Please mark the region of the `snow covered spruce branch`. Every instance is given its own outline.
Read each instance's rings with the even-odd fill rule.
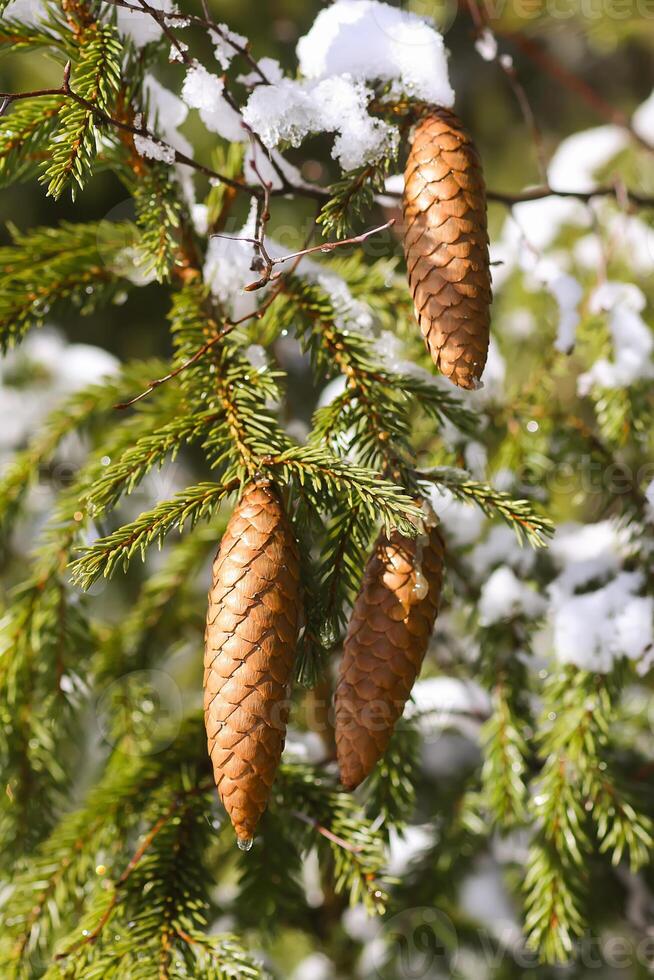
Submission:
[[[17,977],[265,976],[255,953],[266,945],[266,926],[314,935],[319,910],[323,935],[352,931],[359,905],[371,914],[448,907],[467,946],[472,916],[458,882],[476,874],[474,860],[518,879],[527,941],[548,963],[573,957],[579,939],[606,920],[593,894],[650,867],[654,807],[641,782],[654,754],[646,712],[654,647],[654,585],[651,570],[654,341],[649,320],[654,236],[645,216],[654,201],[637,163],[654,121],[652,99],[637,110],[629,127],[605,126],[569,137],[543,167],[542,185],[510,194],[485,191],[482,153],[454,111],[445,41],[432,22],[376,0],[339,0],[323,8],[297,47],[298,71],[288,73],[202,6],[187,14],[167,0],[14,0],[1,4],[0,45],[53,56],[62,85],[0,95],[0,185],[40,179],[52,197],[87,192],[99,171],[111,171],[133,201],[133,217],[10,230],[0,253],[0,392],[11,424],[26,400],[36,406],[23,428],[7,425],[13,458],[0,474],[0,545],[14,581],[0,624],[0,758],[6,790],[0,801],[0,867],[15,872],[0,909],[0,973]],[[156,282],[168,307],[169,332],[151,322],[166,361],[118,363],[87,345],[65,345],[50,328],[61,317],[114,309]],[[511,208],[489,251],[486,201]],[[515,928],[496,948],[515,971],[522,948]],[[198,715],[198,644],[205,619],[204,718]],[[538,128],[523,85],[516,86],[530,134]],[[413,862],[397,848],[404,833],[420,842]],[[378,944],[395,976],[397,952],[382,934]],[[87,737],[91,704],[103,738]],[[214,930],[228,916],[241,938]],[[326,147],[319,168],[302,168]],[[76,357],[88,384],[71,375]]]
[[[70,63],[67,63],[61,87],[19,92],[0,92],[0,116],[4,115],[14,102],[59,96],[70,99],[93,114],[99,121],[138,138],[144,154],[171,164],[182,164],[213,180],[218,181],[250,197],[263,198],[266,192],[261,182],[247,182],[233,178],[199,162],[173,146],[142,123],[138,125],[113,117],[70,88]],[[531,187],[519,192],[507,192],[487,189],[487,199],[511,207],[517,204],[551,197],[572,198],[588,203],[597,198],[611,197],[620,203],[645,208],[654,208],[654,196],[637,192],[617,182],[613,185],[601,185],[582,191],[554,188],[548,185]],[[295,184],[284,170],[271,161],[281,182],[280,186],[271,186],[267,194],[272,197],[293,195],[327,203],[332,199],[329,189],[301,182]],[[375,197],[381,202],[387,197],[400,199],[402,193],[389,186]],[[129,9],[137,9],[125,4],[118,4]]]

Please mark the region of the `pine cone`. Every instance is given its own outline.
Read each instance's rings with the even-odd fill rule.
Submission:
[[[468,389],[477,387],[486,362],[489,339],[491,293],[485,187],[479,154],[455,114],[445,109],[436,107],[417,126],[405,169],[404,214],[404,247],[410,288],[413,295],[415,314],[434,363],[455,384]]]
[[[422,663],[437,614],[443,578],[444,546],[439,530],[433,526],[417,539],[408,539],[395,530],[389,538],[381,534],[367,563],[362,584],[355,603],[344,646],[335,698],[335,720],[337,751],[341,780],[346,789],[354,789],[367,777],[387,747],[394,727],[403,710]]]
[[[299,554],[293,533],[278,496],[270,485],[249,485],[231,516],[213,565],[213,580],[209,595],[205,639],[204,705],[208,744],[216,785],[240,842],[248,843],[266,806],[283,749],[288,715],[288,699],[301,615]]]

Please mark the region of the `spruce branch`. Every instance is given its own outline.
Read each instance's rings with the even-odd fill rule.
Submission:
[[[178,238],[183,209],[178,190],[166,166],[155,162],[134,185],[133,198],[136,211],[136,222],[141,232],[140,246],[145,256],[145,272],[153,272],[158,282],[168,282],[178,254]]]
[[[27,101],[17,106],[11,114],[0,118],[0,186],[6,187],[15,182],[29,179],[38,173],[44,154],[43,145],[51,138],[57,125],[58,117],[63,105],[63,98],[57,95],[52,95],[41,100]]]
[[[62,440],[71,432],[83,432],[112,410],[115,400],[158,368],[158,362],[152,361],[126,364],[116,378],[108,378],[102,382],[91,385],[74,394],[51,413],[27,446],[16,454],[0,477],[0,529],[7,530],[21,502],[30,486],[38,477],[40,469],[52,461]]]
[[[95,127],[96,113],[78,101],[65,103],[59,115],[57,128],[49,149],[49,162],[42,174],[42,181],[47,184],[47,193],[57,199],[66,187],[70,186],[74,196],[75,183],[82,189],[90,176],[100,136]],[[70,93],[69,73],[80,99],[109,115],[114,104],[120,84],[122,47],[112,26],[94,24],[85,29],[80,39],[80,57],[71,73],[65,72],[63,90]]]
[[[122,497],[130,494],[134,489],[154,467],[160,467],[167,459],[174,460],[182,447],[198,440],[209,432],[219,416],[213,411],[194,414],[188,411],[185,402],[177,396],[172,402],[170,412],[165,412],[174,418],[137,439],[121,456],[117,461],[107,466],[104,472],[80,498],[80,510],[94,519],[116,504]],[[139,420],[137,430],[143,428]]]
[[[260,184],[250,184],[233,178],[201,163],[176,149],[143,125],[137,126],[112,116],[70,87],[68,78],[65,74],[62,87],[18,92],[0,92],[2,113],[15,102],[27,99],[37,99],[52,96],[63,96],[70,99],[102,122],[121,131],[151,140],[170,155],[174,162],[183,164],[211,179],[218,180],[234,190],[255,198],[261,198],[264,193]],[[554,197],[577,199],[588,204],[596,198],[611,198],[619,203],[626,201],[635,208],[654,209],[654,198],[631,189],[612,185],[600,185],[589,191],[574,191],[543,186],[516,193],[487,190],[487,199],[511,207],[520,203]],[[270,190],[270,197],[293,195],[299,198],[306,198],[317,201],[330,202],[331,196],[328,189],[303,183],[296,186],[282,174],[282,186]],[[400,197],[393,192],[385,191],[377,198]]]
[[[135,553],[139,552],[143,560],[147,547],[156,540],[160,543],[171,530],[192,527],[202,518],[209,518],[225,498],[239,487],[240,481],[236,476],[222,484],[202,483],[182,491],[171,500],[160,503],[150,511],[146,511],[133,521],[105,537],[100,538],[89,547],[82,550],[82,554],[71,564],[71,577],[73,582],[86,590],[99,576],[110,577],[120,564],[125,569]]]
[[[350,904],[363,903],[371,913],[383,912],[386,899],[383,880],[384,854],[384,843],[380,834],[358,809],[357,804],[349,794],[332,788],[310,767],[297,764],[286,764],[281,768],[276,785],[277,793],[272,810],[281,817],[284,812],[302,813],[298,821],[306,826],[306,835],[300,835],[300,845],[306,848],[312,844],[317,847],[320,860],[333,862],[334,887],[337,894],[347,893]],[[292,831],[297,833],[297,824]]]
[[[133,238],[130,224],[102,221],[88,224],[63,223],[54,228],[39,228],[23,233],[10,226],[13,244],[0,248],[0,349],[6,350],[21,339],[32,326],[40,325],[48,314],[63,303],[69,303],[78,308],[81,313],[88,314],[113,298],[119,288],[127,283],[114,269],[112,263]]]
[[[73,747],[79,722],[77,707],[85,687],[77,667],[88,653],[90,642],[89,628],[84,612],[73,604],[61,579],[53,574],[46,582],[31,580],[12,593],[9,606],[0,622],[0,689],[1,695],[0,724],[3,734],[0,756],[6,791],[0,802],[0,823],[3,844],[0,855],[3,861],[28,852],[49,830],[68,787],[71,773],[70,765],[76,754]]]
[[[515,530],[519,541],[524,541],[535,547],[544,547],[547,537],[553,533],[554,528],[550,520],[537,514],[528,500],[513,500],[505,491],[498,491],[487,485],[471,480],[465,471],[447,467],[440,467],[429,471],[419,472],[417,476],[419,480],[445,487],[457,498],[465,502],[475,502],[488,517],[496,514]]]
[[[349,465],[322,450],[311,447],[290,449],[277,456],[260,457],[257,464],[261,473],[266,471],[283,485],[294,484],[302,496],[318,511],[337,506],[345,499],[350,507],[359,504],[373,521],[381,521],[388,528],[399,527],[406,533],[414,535],[422,513],[411,498],[389,481],[380,480],[375,471]],[[71,566],[71,580],[86,590],[99,576],[110,577],[120,564],[125,569],[137,551],[144,560],[147,547],[157,540],[160,545],[171,530],[192,527],[202,518],[209,518],[224,499],[240,487],[242,480],[238,475],[227,474],[222,484],[202,483],[182,491],[171,500],[164,502],[86,548]]]
[[[544,765],[531,809],[541,825],[529,853],[525,882],[526,929],[530,945],[538,950],[546,963],[566,960],[572,952],[574,939],[582,934],[587,920],[589,887],[588,858],[598,846],[599,853],[612,852],[612,861],[617,862],[628,849],[633,867],[637,868],[651,857],[652,825],[650,819],[639,812],[628,794],[621,795],[608,752],[610,729],[623,681],[623,672],[619,666],[607,677],[569,667],[552,675],[546,687],[540,739]]]

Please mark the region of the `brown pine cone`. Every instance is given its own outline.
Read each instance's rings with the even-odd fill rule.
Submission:
[[[296,542],[279,497],[270,485],[253,484],[247,487],[228,524],[213,566],[213,582],[209,593],[205,640],[204,707],[208,744],[216,786],[242,846],[252,839],[257,823],[265,810],[284,745],[288,715],[288,700],[301,616],[299,555]]]
[[[405,169],[404,212],[404,247],[410,288],[414,299],[415,314],[434,363],[451,381],[463,388],[476,388],[485,366],[489,342],[491,287],[488,246],[485,184],[477,150],[454,113],[442,108],[435,107],[417,126]]]
[[[335,698],[335,721],[337,754],[342,785],[353,790],[368,776],[387,747],[394,727],[403,710],[422,663],[437,614],[443,578],[444,544],[438,529],[432,526],[418,539],[408,539],[395,530],[389,538],[381,534],[367,563],[362,584],[354,606],[344,646]]]

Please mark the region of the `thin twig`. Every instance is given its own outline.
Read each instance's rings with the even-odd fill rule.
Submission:
[[[364,848],[351,844],[322,825],[315,819],[299,811],[291,810],[291,815],[312,827],[319,833],[327,839],[353,854],[359,854]]]
[[[150,382],[147,388],[131,399],[125,402],[116,404],[114,408],[118,410],[123,410],[130,407],[147,396],[157,388],[181,374],[199,360],[232,330],[243,323],[253,319],[261,319],[280,293],[283,280],[280,279],[264,303],[253,312],[233,321],[229,321],[209,340],[199,348],[185,361],[175,369],[164,376]]]
[[[125,410],[140,401],[157,388],[176,377],[203,357],[211,348],[228,334],[240,321],[228,322],[218,333],[198,349],[195,353],[179,366],[165,375],[150,382],[147,388],[132,398],[124,402],[118,403],[113,407],[117,410]]]
[[[156,21],[171,44],[177,51],[182,61],[188,65],[192,65],[192,60],[188,54],[186,47],[176,36],[168,25],[166,15],[161,11],[151,7],[147,0],[138,0],[142,11],[150,16]]]
[[[297,259],[316,253],[328,253],[338,248],[349,245],[362,243],[372,236],[391,227],[396,223],[394,218],[381,225],[355,236],[345,239],[309,247],[284,256],[272,257],[268,254],[260,238],[251,238],[236,236],[229,236],[219,234],[213,237],[227,238],[236,241],[241,241],[252,244],[254,247],[262,250],[262,259],[265,264],[264,274],[259,280],[243,287],[245,291],[251,292],[259,289],[278,278],[281,273],[273,273],[274,266],[282,264],[290,260]]]
[[[238,320],[230,321],[213,337],[203,345],[181,365],[165,376],[150,382],[147,388],[129,401],[115,405],[114,409],[125,409],[143,399],[158,387],[177,376],[195,363],[211,349],[234,328],[250,320],[261,319],[283,290],[284,277],[280,277],[273,286],[266,300],[253,313],[245,315]],[[316,228],[315,219],[312,227],[305,239],[307,246]],[[293,273],[300,261],[300,257],[296,257],[293,265],[288,275]]]
[[[537,163],[541,179],[547,182],[547,160],[541,131],[525,89],[520,80],[511,58],[507,56],[495,55],[493,59],[499,66],[506,77],[513,91],[526,124],[531,133]],[[475,0],[467,0],[467,7],[475,28],[475,33],[479,38],[485,30],[492,32],[487,12],[478,6]]]
[[[353,237],[332,242],[322,244],[291,253],[285,256],[273,259],[273,264],[279,264],[294,258],[309,255],[317,252],[328,253],[340,247],[352,244],[358,244],[362,243],[372,236],[392,227],[395,223],[395,219],[390,219],[386,223]]]
[[[533,40],[518,32],[500,30],[496,33],[516,45],[522,52],[557,81],[570,91],[574,92],[607,121],[624,129],[646,150],[654,153],[654,145],[639,134],[634,128],[628,116],[619,109],[612,106],[583,79],[577,76]]]
[[[260,185],[251,185],[229,177],[202,164],[180,152],[142,125],[137,127],[110,116],[72,90],[67,82],[59,88],[35,90],[15,93],[0,92],[0,109],[4,110],[15,101],[57,95],[71,98],[104,122],[130,134],[153,140],[158,146],[171,152],[176,162],[190,167],[210,178],[221,182],[235,190],[257,198],[263,196]],[[609,197],[620,200],[616,186],[600,186],[588,192],[559,190],[543,185],[518,193],[510,193],[488,190],[487,199],[510,207],[519,203],[551,197],[563,197],[574,198],[587,203],[596,197]],[[269,190],[271,198],[292,194],[322,202],[330,200],[329,190],[318,186],[306,184],[294,185],[285,176],[283,186]],[[645,208],[654,208],[654,196],[650,196],[625,188],[623,197],[632,205]],[[402,197],[400,192],[386,191],[377,198]]]
[[[0,107],[3,111],[14,102],[29,99],[55,95],[70,98],[104,122],[116,128],[133,135],[152,140],[155,144],[173,155],[175,162],[187,165],[211,179],[218,180],[228,186],[258,198],[261,194],[261,189],[257,186],[250,186],[216,171],[200,163],[176,149],[164,140],[157,136],[144,125],[136,126],[111,116],[71,89],[69,81],[70,75],[70,62],[65,66],[62,87],[55,89],[44,89],[13,93],[0,93]]]
[[[179,21],[182,26],[192,26],[207,29],[216,33],[240,55],[244,58],[260,78],[263,84],[271,84],[269,80],[249,50],[249,42],[241,44],[228,35],[221,25],[213,20],[206,0],[201,0],[204,17],[191,14],[174,12],[167,13],[151,8],[152,14],[162,26],[169,26],[172,22]],[[139,13],[143,8],[124,0],[104,0],[109,4]]]

